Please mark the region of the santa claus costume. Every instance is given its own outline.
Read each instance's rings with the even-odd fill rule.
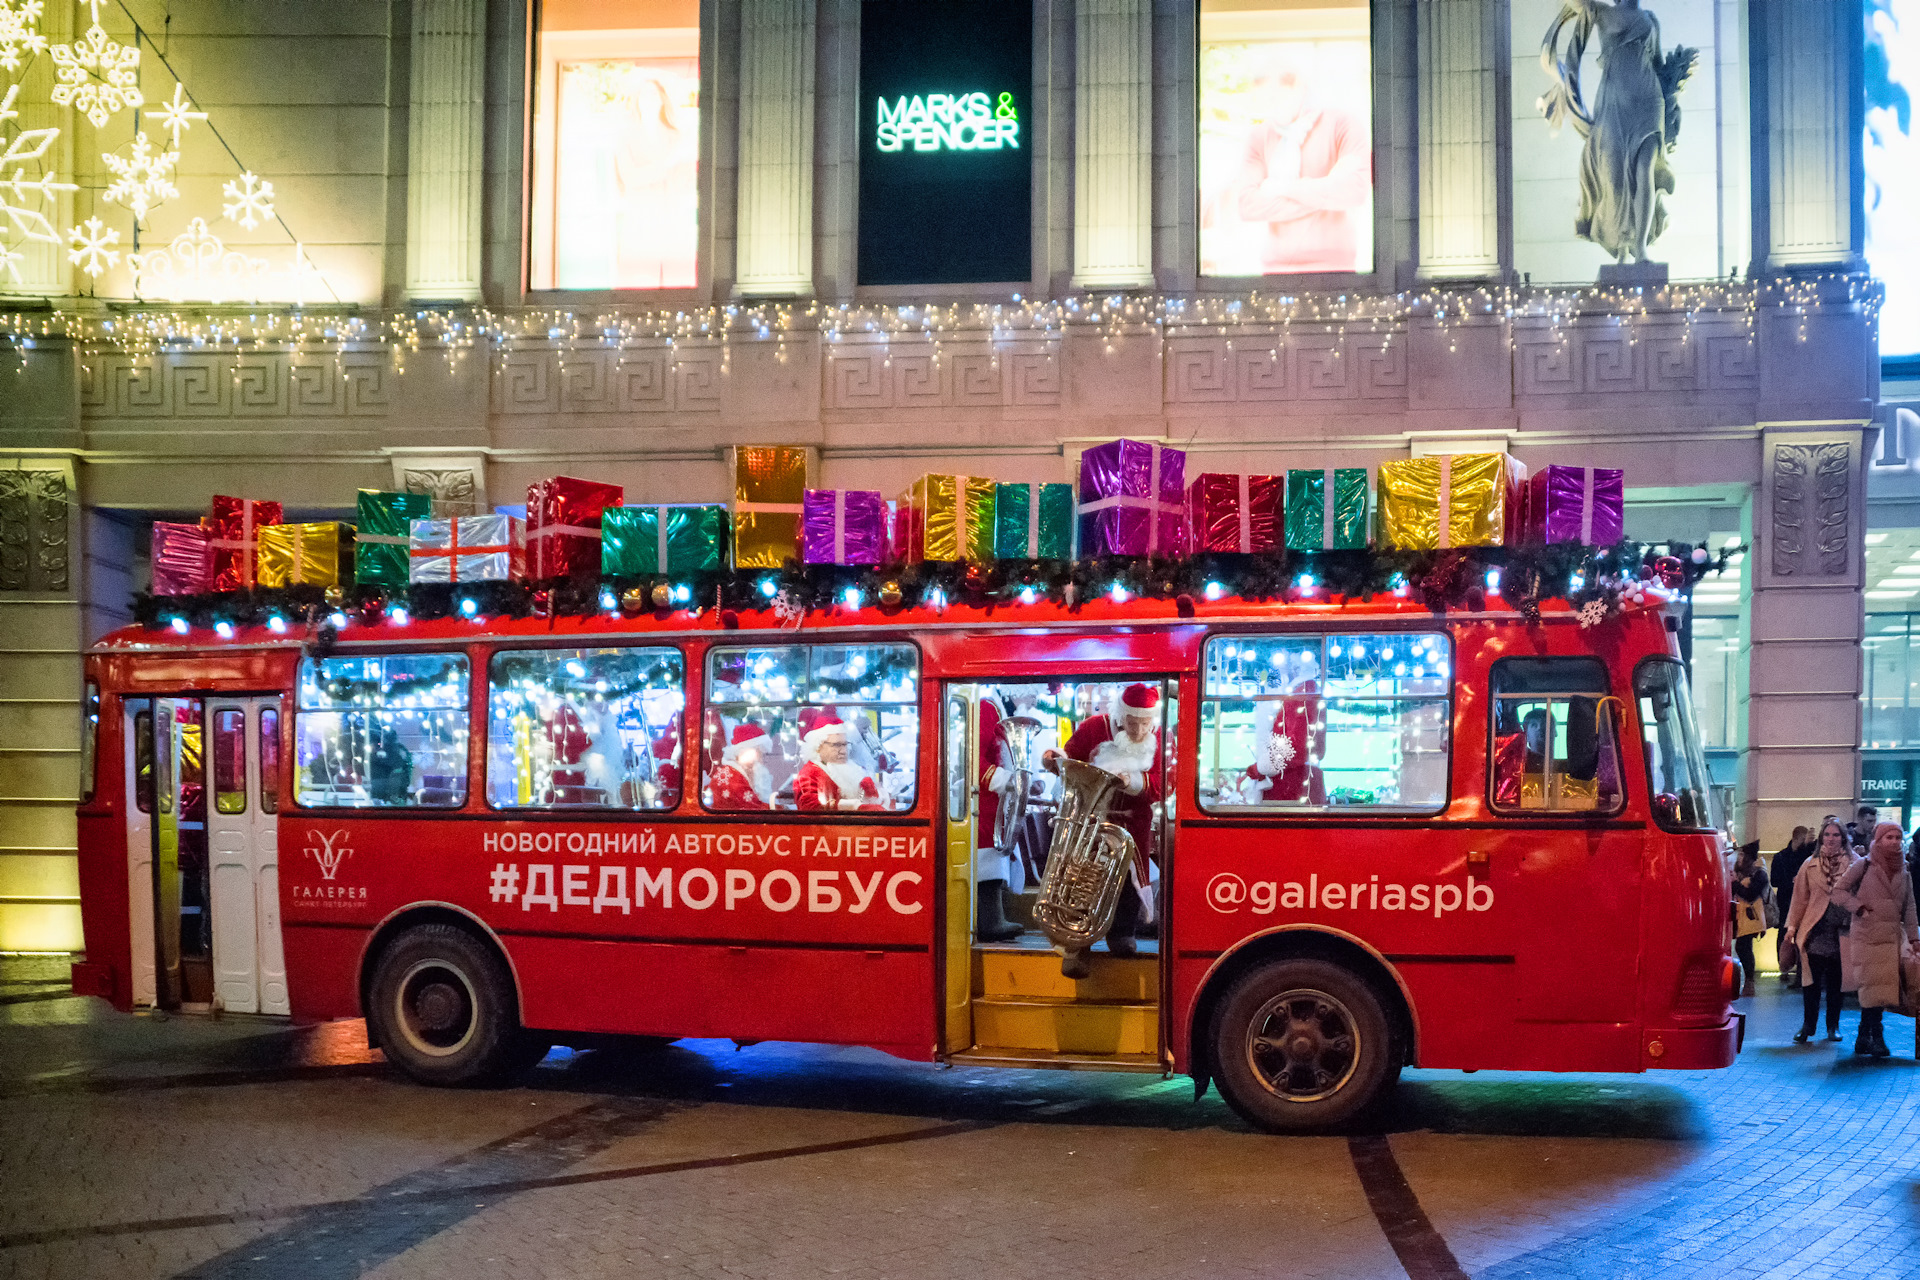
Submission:
[[[1009,941],[1024,932],[1020,925],[1007,919],[1003,895],[1014,869],[1014,849],[996,846],[1001,798],[1017,781],[1019,775],[999,704],[992,697],[982,697],[979,703],[978,760],[979,799],[976,829],[977,846],[975,856],[976,898],[975,930],[977,940],[984,943]]]
[[[710,774],[711,792],[710,807],[716,810],[763,810],[772,808],[773,781],[770,771],[762,761],[770,747],[770,740],[762,728],[751,722],[742,722],[733,729],[731,740],[723,750],[721,766]]]
[[[804,762],[793,778],[795,804],[802,811],[839,810],[883,810],[878,788],[871,774],[849,759],[830,761],[823,758],[823,749],[850,745],[850,729],[838,716],[829,712],[815,718],[802,739]]]
[[[1285,698],[1272,705],[1272,714],[1263,732],[1258,735],[1255,759],[1246,769],[1239,786],[1246,804],[1309,803],[1318,807],[1327,803],[1322,763],[1326,746],[1317,679],[1309,678],[1298,683]]]
[[[1094,765],[1121,778],[1124,788],[1111,805],[1110,818],[1133,835],[1136,861],[1123,887],[1107,940],[1110,953],[1123,956],[1135,954],[1134,934],[1145,913],[1142,892],[1150,883],[1150,860],[1153,850],[1153,822],[1155,806],[1163,793],[1164,771],[1159,742],[1160,692],[1147,684],[1128,685],[1121,697],[1121,718],[1152,725],[1141,741],[1134,741],[1113,717],[1103,713],[1088,718],[1077,727],[1063,750],[1068,757]]]

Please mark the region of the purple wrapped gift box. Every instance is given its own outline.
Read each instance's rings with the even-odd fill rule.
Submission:
[[[803,563],[873,566],[884,561],[888,545],[887,504],[879,491],[807,489],[803,494],[801,523]]]
[[[152,529],[151,563],[152,567],[152,593],[158,595],[188,595],[210,591],[213,572],[212,531],[201,523],[155,522]]]
[[[1081,555],[1177,555],[1185,551],[1185,452],[1154,444],[1122,439],[1088,449],[1081,456],[1078,512]]]
[[[1574,542],[1591,546],[1610,546],[1624,538],[1624,470],[1550,465],[1531,477],[1527,520],[1528,534],[1545,542]]]

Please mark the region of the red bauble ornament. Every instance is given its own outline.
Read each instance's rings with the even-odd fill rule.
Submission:
[[[532,596],[532,612],[536,617],[545,618],[550,617],[552,612],[553,596],[552,591],[546,588],[542,588],[535,591]]]
[[[1650,581],[1654,578],[1655,574],[1654,568],[1650,565],[1643,563],[1640,567],[1638,574],[1639,579],[1643,581]]]
[[[376,596],[363,600],[360,604],[358,610],[362,622],[368,625],[374,625],[380,622],[385,608],[385,601],[381,598]]]
[[[989,588],[991,574],[984,565],[977,563],[969,563],[965,571],[964,582],[967,589],[974,592],[984,592]]]
[[[1674,556],[1663,556],[1656,561],[1654,568],[1663,586],[1669,589],[1678,589],[1684,585],[1686,577],[1686,570],[1682,561]]]

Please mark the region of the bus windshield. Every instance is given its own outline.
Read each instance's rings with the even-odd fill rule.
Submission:
[[[1709,828],[1714,824],[1710,801],[1710,782],[1701,750],[1684,669],[1677,661],[1663,659],[1643,663],[1636,673],[1635,690],[1639,708],[1654,816],[1662,827],[1696,830]]]

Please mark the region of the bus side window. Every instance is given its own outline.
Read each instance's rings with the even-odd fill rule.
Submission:
[[[262,811],[269,814],[277,813],[279,789],[279,761],[280,745],[277,710],[269,708],[261,710],[259,717],[260,802]]]
[[[150,813],[154,811],[155,786],[153,714],[150,708],[136,712],[134,727],[135,751],[135,801],[139,812]]]
[[[246,812],[246,734],[245,711],[236,709],[223,709],[215,712],[213,719],[213,786],[215,811],[221,814],[238,814]]]
[[[671,647],[501,651],[489,663],[487,801],[495,808],[605,808],[666,811],[680,804],[685,665],[680,651]]]
[[[92,800],[96,785],[96,762],[101,702],[98,684],[87,680],[85,687],[81,744],[81,758],[80,799],[83,803]]]
[[[1365,808],[1387,811],[1437,812],[1447,801],[1452,665],[1450,637],[1426,633],[1334,634],[1272,636],[1214,636],[1205,647],[1200,708],[1199,802],[1206,812],[1301,811]]]
[[[905,812],[917,801],[919,664],[917,648],[904,644],[846,645],[822,644],[713,649],[708,654],[706,714],[701,733],[703,804],[716,811]]]
[[[465,654],[411,653],[386,655],[307,657],[300,664],[295,725],[295,797],[298,804],[314,807],[460,807],[467,798],[467,768],[469,663]]]
[[[1495,662],[1490,680],[1492,708],[1490,767],[1492,807],[1501,812],[1619,812],[1623,799],[1617,738],[1619,702],[1610,696],[1606,668],[1599,659],[1580,657],[1505,658]]]

